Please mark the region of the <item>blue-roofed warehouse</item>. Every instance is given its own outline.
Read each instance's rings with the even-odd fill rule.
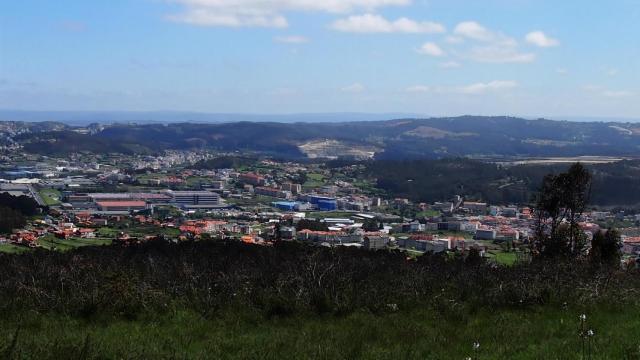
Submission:
[[[337,202],[334,198],[334,200],[320,200],[317,202],[318,210],[325,211],[333,211],[337,209]]]
[[[279,210],[286,211],[295,211],[296,209],[297,202],[282,201],[278,201],[276,202],[272,202],[272,206],[278,208]]]

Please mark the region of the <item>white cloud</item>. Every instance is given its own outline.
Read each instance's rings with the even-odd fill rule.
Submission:
[[[200,26],[251,27],[270,27],[281,28],[289,25],[284,14],[288,12],[297,11],[339,13],[347,13],[359,10],[372,11],[380,7],[409,5],[412,0],[272,0],[268,1],[264,0],[165,0],[184,6],[180,13],[169,15],[168,20]]]
[[[358,83],[354,83],[354,84],[349,85],[342,88],[341,89],[342,92],[353,93],[360,93],[364,91],[366,89],[365,88],[362,84]]]
[[[563,68],[557,68],[556,71],[556,73],[563,75],[569,74],[568,73],[569,71],[567,69]]]
[[[439,23],[431,22],[419,22],[406,18],[400,18],[394,21],[390,21],[379,15],[375,14],[365,14],[363,15],[354,15],[344,19],[340,19],[334,22],[331,26],[334,30],[345,32],[367,33],[442,33],[446,31],[445,27]]]
[[[611,68],[606,70],[606,74],[609,76],[617,76],[619,74],[619,70],[615,68]]]
[[[495,38],[495,34],[490,31],[478,23],[474,21],[466,21],[458,24],[455,28],[453,32],[456,35],[480,41],[491,41]]]
[[[463,38],[459,36],[447,36],[444,41],[450,44],[459,44],[464,42],[464,38]]]
[[[458,92],[465,94],[485,94],[483,93],[498,91],[511,89],[517,87],[518,83],[514,81],[503,81],[498,80],[485,83],[477,83],[462,87],[458,89]]]
[[[439,66],[440,68],[449,69],[458,68],[462,66],[459,62],[453,61],[445,61],[447,62],[440,63]]]
[[[629,97],[634,95],[634,93],[629,91],[617,91],[607,90],[603,92],[602,91],[602,95],[609,98],[616,98]]]
[[[536,57],[534,53],[525,53],[520,51],[518,42],[513,38],[505,35],[499,32],[492,31],[478,23],[474,21],[466,21],[458,24],[453,31],[456,37],[465,38],[476,42],[476,44],[469,49],[458,54],[460,57],[469,59],[473,61],[487,63],[526,63],[534,61]]]
[[[411,86],[405,89],[406,92],[413,93],[423,93],[431,91],[429,90],[431,89],[427,86],[423,85],[413,85],[415,86]]]
[[[525,40],[529,43],[539,47],[554,47],[560,45],[560,42],[556,39],[547,36],[544,32],[540,31],[534,31],[526,34]]]
[[[633,92],[624,90],[611,90],[599,85],[588,84],[583,87],[585,91],[597,94],[603,97],[610,98],[621,98],[630,97],[636,95]]]
[[[517,47],[507,46],[492,45],[490,46],[480,46],[472,48],[468,55],[469,58],[477,62],[490,63],[529,63],[535,61],[536,55],[532,53],[523,53],[519,52]]]
[[[244,15],[229,13],[218,13],[217,11],[203,8],[190,9],[183,13],[168,16],[168,20],[199,26],[239,27],[261,27],[284,28],[289,25],[285,17],[277,14],[257,15]]]
[[[308,43],[309,39],[303,36],[294,35],[290,35],[288,36],[279,36],[274,38],[274,41],[281,43],[294,44],[301,44]]]
[[[416,50],[417,52],[422,54],[431,56],[438,57],[445,55],[445,52],[436,44],[432,42],[428,42],[423,44],[420,48]]]

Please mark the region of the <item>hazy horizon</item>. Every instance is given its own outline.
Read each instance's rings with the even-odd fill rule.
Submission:
[[[152,111],[74,111],[60,110],[48,111],[44,110],[40,111],[0,109],[0,121],[19,121],[32,122],[55,121],[75,125],[86,125],[92,123],[101,123],[105,124],[121,122],[160,123],[186,122],[197,123],[213,123],[246,121],[253,122],[282,122],[286,123],[297,122],[343,122],[366,121],[382,121],[406,118],[424,119],[435,118],[453,118],[466,116],[483,117],[513,117],[533,120],[542,119],[561,121],[586,122],[610,122],[631,123],[640,122],[640,118],[622,117],[566,116],[542,116],[503,114],[487,115],[464,114],[448,115],[435,115],[397,112],[391,113],[345,112],[291,113],[227,113],[199,112],[164,110]]]

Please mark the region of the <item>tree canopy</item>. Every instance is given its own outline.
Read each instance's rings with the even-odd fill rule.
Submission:
[[[576,163],[570,167],[567,172],[556,174],[550,174],[544,177],[542,185],[536,199],[536,232],[532,246],[535,253],[544,256],[562,256],[575,257],[581,254],[586,242],[586,237],[579,225],[579,220],[588,203],[591,183],[591,174],[582,164]]]

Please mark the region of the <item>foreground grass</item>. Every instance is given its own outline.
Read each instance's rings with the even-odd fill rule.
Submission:
[[[35,359],[80,358],[105,358],[109,359],[158,358],[332,359],[464,359],[468,357],[475,359],[581,359],[581,341],[578,332],[578,315],[585,312],[595,333],[591,350],[593,359],[640,359],[640,308],[618,309],[558,309],[549,307],[523,310],[476,311],[450,309],[444,312],[420,309],[380,315],[357,313],[342,317],[300,317],[267,319],[239,311],[226,312],[220,317],[208,320],[190,312],[182,312],[135,321],[115,320],[81,320],[50,315],[40,317],[32,314],[25,317],[0,322],[0,357]],[[473,342],[481,343],[478,351],[473,350]]]

